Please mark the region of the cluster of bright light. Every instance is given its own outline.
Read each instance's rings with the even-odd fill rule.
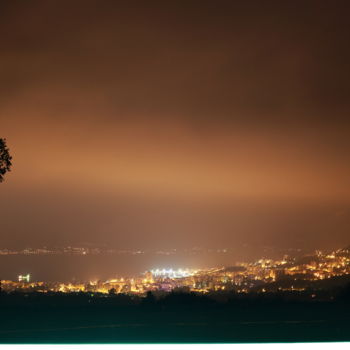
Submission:
[[[156,270],[151,270],[151,273],[156,277],[162,277],[177,278],[181,278],[190,276],[194,275],[197,271],[196,270],[184,269],[186,270],[180,269],[176,270],[170,269],[154,269]]]
[[[26,274],[28,275],[19,275],[18,277],[18,281],[21,282],[25,281],[28,282],[30,281],[30,274]]]

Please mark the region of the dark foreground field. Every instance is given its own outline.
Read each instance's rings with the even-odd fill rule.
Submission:
[[[85,294],[67,295],[57,295],[19,294],[9,295],[1,294],[0,343],[111,343],[182,342],[296,342],[321,341],[350,341],[350,304],[347,299],[310,301],[287,298],[279,296],[234,298],[223,297],[220,301],[209,298],[186,294],[173,294],[155,301],[152,296],[145,299],[122,296],[93,296]]]

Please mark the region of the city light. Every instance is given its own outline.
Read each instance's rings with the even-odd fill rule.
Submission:
[[[26,274],[28,275],[19,275],[18,277],[18,281],[21,282],[29,282],[30,280],[30,274]]]
[[[174,278],[182,278],[191,276],[195,275],[198,271],[199,270],[187,269],[186,270],[180,269],[175,270],[173,269],[153,269],[155,270],[151,270],[151,272],[155,277]]]
[[[325,280],[338,276],[350,275],[350,253],[346,250],[339,250],[329,254],[318,252],[304,261],[284,256],[282,260],[262,259],[251,262],[240,262],[228,267],[215,267],[203,269],[183,268],[176,269],[170,268],[159,268],[148,270],[138,276],[128,277],[116,277],[104,281],[96,280],[65,283],[59,282],[30,282],[31,274],[19,275],[16,282],[12,281],[2,280],[2,290],[9,292],[17,290],[43,292],[60,292],[64,293],[85,292],[108,294],[128,293],[144,295],[149,291],[156,291],[169,292],[178,288],[199,293],[207,293],[211,291],[222,291],[242,293],[248,293],[253,290],[263,293],[274,291],[285,291],[296,292],[305,291],[314,281]]]

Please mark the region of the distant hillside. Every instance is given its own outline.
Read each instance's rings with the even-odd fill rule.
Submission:
[[[270,292],[278,292],[279,288],[286,289],[291,289],[291,286],[293,286],[295,290],[301,289],[313,291],[332,291],[332,290],[345,287],[350,284],[350,275],[344,275],[340,276],[336,276],[331,278],[320,280],[311,281],[308,279],[303,279],[302,276],[298,276],[298,278],[294,278],[297,276],[286,276],[281,279],[277,282],[268,283],[257,287],[252,289],[252,291],[260,291],[263,289]]]
[[[350,257],[350,245],[342,249],[335,254],[338,256],[343,256]]]

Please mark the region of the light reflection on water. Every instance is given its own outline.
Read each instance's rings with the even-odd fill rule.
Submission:
[[[121,277],[136,276],[147,270],[158,268],[204,268],[225,265],[231,265],[235,262],[234,257],[227,254],[223,255],[212,254],[186,255],[182,255],[162,256],[149,254],[141,255],[104,255],[99,255],[16,255],[0,256],[0,279],[16,280],[18,275],[23,274],[30,273],[33,281],[84,281],[100,279],[105,280],[114,277]]]

